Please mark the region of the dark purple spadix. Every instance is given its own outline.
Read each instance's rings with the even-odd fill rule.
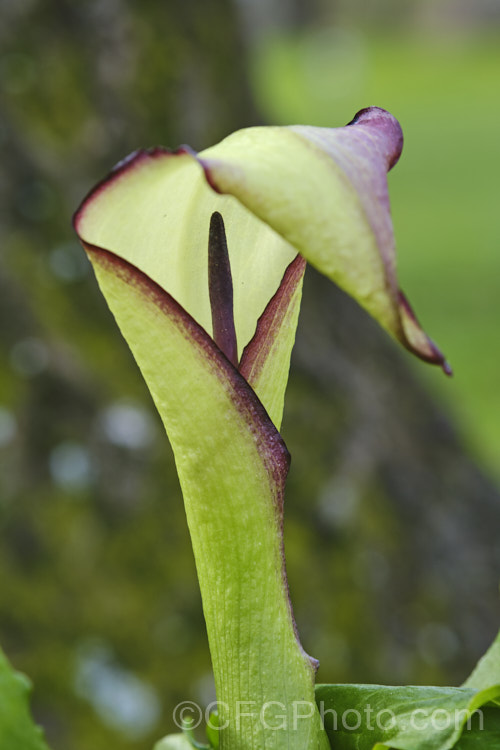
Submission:
[[[233,302],[233,288],[231,271],[224,224],[223,219],[220,213],[214,212],[211,217],[209,230],[208,251],[208,267],[209,295],[211,308],[213,331],[213,338],[216,344],[233,365],[238,366],[237,343],[234,321]]]

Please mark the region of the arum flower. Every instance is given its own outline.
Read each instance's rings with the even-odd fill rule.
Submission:
[[[306,260],[351,294],[392,336],[421,358],[449,370],[441,353],[421,329],[397,283],[386,174],[399,158],[402,146],[401,127],[389,113],[377,108],[362,110],[346,128],[260,127],[238,131],[217,145],[198,154],[185,147],[174,153],[161,148],[133,153],[90,193],[76,214],[73,224],[94,266],[98,282],[143,373],[171,441],[182,488],[200,583],[220,709],[220,746],[231,750],[281,748],[303,750],[329,747],[314,705],[314,661],[303,651],[297,635],[287,591],[282,539],[283,493],[290,458],[279,433],[290,358],[297,322]]]

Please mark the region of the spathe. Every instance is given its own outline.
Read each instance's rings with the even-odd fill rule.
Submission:
[[[288,452],[278,432],[298,316],[305,259],[349,292],[395,337],[422,358],[445,366],[444,359],[417,324],[399,290],[395,273],[394,244],[387,192],[386,173],[399,157],[402,133],[394,117],[374,107],[361,112],[349,126],[335,130],[301,127],[244,129],[197,156],[185,148],[175,153],[160,149],[135,153],[89,194],[75,216],[75,228],[94,266],[99,284],[145,378],[171,441],[182,487],[199,578],[224,731],[220,733],[220,749],[327,750],[328,744],[314,702],[314,662],[303,650],[297,636],[287,590],[282,537],[284,483],[288,469]],[[236,714],[241,703],[271,707],[269,726],[284,719],[292,723],[295,706],[306,703],[312,710],[293,732],[269,732],[261,722],[247,717],[239,728]]]

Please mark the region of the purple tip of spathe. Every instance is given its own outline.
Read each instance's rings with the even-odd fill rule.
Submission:
[[[348,126],[365,126],[378,136],[384,144],[384,150],[387,160],[387,169],[390,170],[397,162],[401,155],[404,141],[403,136],[403,132],[399,122],[391,113],[379,107],[371,106],[362,109],[357,112],[352,121],[348,123]]]

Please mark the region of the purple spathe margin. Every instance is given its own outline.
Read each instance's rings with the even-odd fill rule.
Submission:
[[[258,378],[265,364],[265,360],[269,354],[272,344],[298,285],[303,278],[306,266],[306,261],[299,253],[286,269],[278,289],[267,305],[264,311],[258,320],[255,334],[244,349],[239,365],[239,369],[244,378],[251,384]]]
[[[439,365],[445,374],[451,377],[453,374],[453,370],[440,350],[428,336],[424,333],[430,352],[428,355],[420,352],[418,356],[423,360],[431,364]],[[412,308],[403,292],[399,289],[398,296],[398,301],[400,306],[405,312],[409,319],[421,330],[423,330]],[[408,341],[405,334],[400,342],[411,352],[415,354],[415,351]]]
[[[89,204],[115,182],[119,180],[148,161],[152,161],[162,158],[168,158],[185,155],[192,156],[196,158],[196,154],[187,146],[182,146],[175,150],[171,150],[165,147],[160,146],[147,149],[140,149],[136,150],[114,165],[108,174],[101,180],[86,194],[79,207],[73,216],[72,223],[74,229],[79,235],[79,225]]]

